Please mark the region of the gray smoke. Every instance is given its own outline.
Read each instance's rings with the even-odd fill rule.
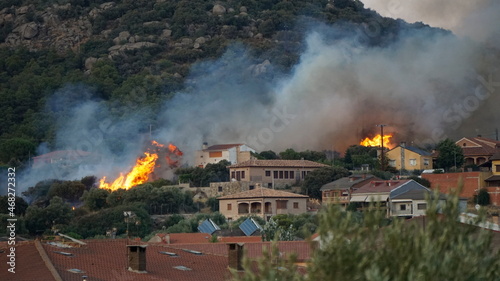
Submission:
[[[194,153],[204,141],[211,143],[246,143],[260,151],[269,149],[280,151],[290,147],[299,150],[313,150],[332,149],[343,152],[349,145],[355,144],[368,135],[378,132],[377,124],[386,124],[385,131],[394,133],[396,142],[403,141],[417,145],[433,144],[447,137],[455,138],[479,134],[490,137],[500,119],[496,106],[499,101],[497,89],[499,53],[495,37],[499,29],[496,16],[500,5],[491,1],[479,1],[484,4],[473,6],[464,4],[468,13],[456,8],[450,13],[452,25],[464,31],[467,20],[475,21],[466,27],[473,31],[479,23],[483,28],[479,39],[458,37],[448,32],[414,28],[400,31],[398,38],[382,47],[366,47],[362,39],[377,37],[383,22],[374,22],[356,26],[357,32],[351,36],[345,36],[345,30],[332,26],[317,26],[308,33],[305,50],[297,64],[290,73],[282,73],[272,67],[273,61],[256,61],[242,44],[233,46],[219,59],[194,65],[186,82],[185,89],[163,104],[151,137],[163,143],[173,142],[185,153],[184,162],[194,165]],[[149,139],[147,120],[152,119],[151,110],[131,107],[126,116],[115,119],[104,104],[100,100],[89,101],[91,95],[81,85],[62,89],[51,104],[58,104],[68,96],[84,96],[71,104],[71,114],[57,119],[58,129],[56,136],[57,149],[73,149],[94,152],[100,156],[100,163],[71,169],[59,178],[77,179],[90,174],[112,178],[133,165],[135,160],[143,151],[145,141]],[[39,173],[29,177],[35,182],[51,176]],[[416,11],[432,7],[422,4]],[[448,7],[443,1],[437,4]],[[448,14],[440,13],[442,19]]]

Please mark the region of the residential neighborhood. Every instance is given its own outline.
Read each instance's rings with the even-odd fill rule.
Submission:
[[[500,281],[500,23],[500,0],[408,0],[404,1],[372,0],[176,0],[0,0],[0,186],[0,281],[477,281]]]

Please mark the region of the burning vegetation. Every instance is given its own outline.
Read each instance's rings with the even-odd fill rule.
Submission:
[[[391,138],[394,136],[391,134],[384,134],[383,136],[379,134],[378,134],[372,138],[367,137],[364,139],[360,141],[360,145],[368,147],[379,147],[381,146],[381,142],[383,142],[383,146],[389,149],[391,149],[395,146],[391,143]]]
[[[130,172],[125,175],[123,173],[111,183],[106,182],[106,177],[101,178],[99,187],[102,188],[111,190],[124,189],[129,189],[134,186],[147,182],[151,177],[155,169],[162,167],[169,169],[175,168],[179,165],[183,152],[178,149],[175,145],[171,144],[166,145],[153,141],[152,141],[144,155],[136,160],[136,164],[132,168]]]

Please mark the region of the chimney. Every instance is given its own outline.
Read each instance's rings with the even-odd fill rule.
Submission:
[[[208,148],[208,142],[203,142],[202,146],[202,150],[204,150]]]
[[[167,244],[171,244],[170,235],[171,234],[167,233],[164,238],[164,239]]]
[[[146,273],[146,246],[148,245],[127,245],[128,251],[128,270],[131,271],[139,273]]]
[[[406,146],[406,142],[401,142],[400,145],[401,147],[405,148]]]
[[[228,266],[233,269],[235,269],[239,271],[243,270],[242,264],[243,256],[243,247],[244,243],[228,243]]]

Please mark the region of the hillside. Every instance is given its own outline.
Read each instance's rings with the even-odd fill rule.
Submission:
[[[131,0],[108,2],[96,0],[53,0],[47,1],[25,0],[21,1],[8,0],[0,2],[0,44],[0,123],[0,163],[18,163],[37,153],[36,149],[42,142],[47,150],[60,148],[56,135],[61,126],[60,121],[71,115],[77,101],[94,101],[107,109],[105,116],[117,121],[143,110],[136,119],[139,132],[146,133],[151,125],[157,127],[157,115],[161,109],[161,104],[182,90],[187,91],[197,82],[193,75],[192,64],[217,60],[232,46],[239,46],[250,61],[245,75],[267,82],[275,80],[292,70],[305,48],[304,38],[314,26],[335,24],[342,27],[338,38],[358,33],[361,44],[368,46],[383,46],[398,39],[401,29],[431,29],[421,24],[410,25],[403,22],[381,17],[373,11],[363,8],[363,4],[356,0],[277,1],[267,0],[203,1],[199,0],[167,1]],[[233,59],[242,55],[236,50]],[[58,95],[63,99],[54,99]]]

